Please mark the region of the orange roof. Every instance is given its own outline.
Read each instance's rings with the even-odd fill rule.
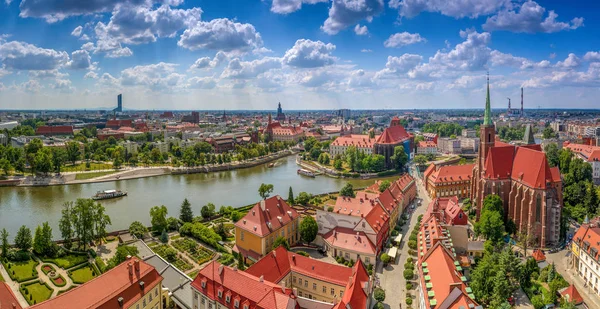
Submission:
[[[298,213],[291,207],[278,195],[261,201],[254,206],[244,217],[235,224],[235,226],[262,237],[268,235],[272,232],[277,230],[287,224],[291,221],[298,217]]]
[[[565,148],[569,149],[573,152],[579,154],[589,162],[598,161],[600,161],[600,147],[596,146],[592,146],[583,144],[568,144],[564,146],[566,147]]]
[[[371,148],[374,146],[376,139],[374,138],[370,138],[369,135],[356,135],[352,135],[340,136],[334,140],[331,144],[331,146],[354,146],[358,148]]]
[[[546,260],[546,258],[544,254],[541,250],[537,249],[536,248],[533,252],[532,256],[537,262],[541,262]]]
[[[465,181],[469,181],[471,177],[473,168],[474,168],[475,164],[465,164],[463,165],[458,165],[442,166],[432,173],[430,177],[436,183],[452,182]]]
[[[356,193],[356,197],[354,198],[350,197],[338,196],[333,210],[335,213],[351,215],[356,216],[363,216],[369,213],[374,207],[378,207],[376,200],[379,194],[369,193],[365,191],[360,191]]]
[[[11,289],[6,283],[2,282],[0,282],[0,308],[15,309],[22,309],[22,308],[17,299],[15,295]]]
[[[333,309],[363,308],[367,308],[367,303],[371,288],[371,284],[369,284],[370,279],[368,273],[359,258],[353,269],[352,277],[350,277],[343,296],[340,302],[334,305]],[[369,289],[367,293],[365,293],[365,286]]]
[[[437,146],[437,144],[435,142],[431,141],[421,141],[418,143],[418,147],[421,148],[436,148]]]
[[[461,213],[465,220],[465,225],[467,216],[460,207],[457,196],[453,196],[451,197],[436,198],[431,201],[424,216],[426,218],[433,214],[438,214],[438,219],[447,224],[452,224],[456,222],[455,220]]]
[[[398,205],[399,201],[395,198],[391,192],[390,187],[383,192],[379,195],[378,199],[381,204],[386,210],[390,215],[397,206],[398,208]]]
[[[111,309],[128,308],[143,297],[156,286],[160,284],[163,278],[154,267],[145,262],[134,258],[126,261],[98,277],[70,291],[51,299],[31,307],[37,309],[74,308],[83,309],[88,308]],[[119,299],[122,299],[123,305],[119,305]],[[131,276],[129,270],[130,266],[132,270]]]
[[[400,187],[402,191],[406,191],[408,188],[410,186],[414,184],[414,178],[409,174],[403,174],[395,183]]]
[[[341,286],[345,286],[348,282],[348,278],[352,275],[352,268],[324,262],[297,254],[286,250],[282,247],[278,247],[247,269],[246,272],[250,275],[257,277],[263,276],[264,280],[277,284],[288,274],[292,272],[300,274],[323,281]]]
[[[385,129],[381,135],[377,139],[376,143],[381,144],[397,144],[402,142],[410,138],[410,136],[402,125],[394,125],[396,126],[391,126]]]
[[[568,301],[572,302],[576,305],[582,304],[583,303],[583,299],[580,294],[576,288],[572,283],[570,286],[560,291],[561,296],[567,300]]]
[[[593,227],[587,224],[582,224],[575,234],[573,238],[573,242],[579,246],[580,250],[584,251],[590,255],[593,259],[597,260],[599,256],[600,250],[600,227]]]
[[[324,234],[323,238],[330,246],[346,250],[367,254],[374,255],[377,253],[377,249],[375,247],[368,238],[364,232],[354,232],[354,229],[348,228],[337,227]]]
[[[426,283],[430,283],[431,287],[426,289],[424,293],[433,292],[433,297],[425,297],[425,302],[426,308],[436,308],[443,303],[448,305],[444,308],[452,309],[476,307],[478,305],[475,300],[469,297],[466,291],[467,285],[461,278],[464,275],[456,269],[455,260],[451,252],[438,241],[425,256],[419,258],[418,266],[419,276],[421,282],[421,286],[425,289]],[[428,275],[430,280],[426,281],[425,276]],[[431,304],[434,299],[437,304]],[[427,268],[427,273],[423,270]]]
[[[212,261],[198,273],[191,285],[195,290],[199,291],[211,299],[217,301],[223,306],[230,309],[234,309],[243,308],[246,304],[251,309],[257,308],[270,309],[284,309],[289,308],[288,304],[293,305],[290,307],[296,307],[295,301],[291,296],[291,290],[284,290],[276,284],[252,275],[249,273],[228,267],[222,265],[216,261]],[[236,301],[240,305],[236,308]],[[231,297],[228,303],[227,296]]]
[[[389,215],[385,211],[383,207],[382,207],[376,202],[374,207],[366,214],[365,219],[374,231],[378,234],[379,239],[381,232],[387,232],[387,229],[389,229]]]

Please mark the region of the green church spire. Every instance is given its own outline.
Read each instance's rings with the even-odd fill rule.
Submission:
[[[487,89],[486,102],[483,125],[485,126],[489,126],[493,125],[493,123],[491,119],[491,106],[490,99],[489,80],[489,73],[488,71],[487,78]]]

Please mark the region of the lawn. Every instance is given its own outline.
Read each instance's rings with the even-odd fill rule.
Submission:
[[[102,172],[96,172],[80,173],[76,174],[76,180],[85,180],[94,178],[108,175],[113,174],[119,172],[117,171],[104,171]]]
[[[90,163],[90,169],[86,168],[85,163],[79,163],[81,164],[71,165],[65,165],[62,169],[63,172],[85,171],[101,170],[106,169],[113,169],[112,164],[100,163]]]
[[[87,254],[69,254],[62,257],[51,258],[45,257],[41,259],[45,262],[52,263],[62,268],[67,269],[80,264],[83,263],[88,260],[88,258]]]
[[[38,263],[31,259],[23,262],[11,262],[4,264],[6,272],[8,272],[12,279],[21,282],[37,278],[38,275],[35,269]]]
[[[4,282],[5,281],[1,274],[0,275],[0,282]]]
[[[73,282],[78,284],[82,284],[91,280],[96,276],[95,272],[90,265],[87,265],[83,267],[72,271],[70,271],[70,277],[72,278]]]
[[[46,284],[41,284],[39,281],[34,283],[26,285],[21,285],[20,291],[29,304],[31,305],[39,303],[49,299],[51,297],[53,290]]]

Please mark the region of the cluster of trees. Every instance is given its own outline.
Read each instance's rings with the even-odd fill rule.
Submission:
[[[23,148],[17,148],[9,145],[5,146],[0,145],[0,166],[6,175],[12,170],[20,172],[24,172],[28,166],[33,174],[38,173],[46,174],[52,172],[60,173],[61,170],[68,161],[73,162],[73,158],[79,154],[79,144],[76,142],[68,142],[65,148],[59,147],[44,147],[42,140],[35,138]]]
[[[458,124],[454,123],[450,123],[428,122],[422,128],[423,133],[435,133],[441,137],[451,137],[452,135],[456,136],[460,135],[464,127]]]
[[[503,201],[498,195],[490,194],[484,198],[479,221],[475,223],[474,230],[475,234],[484,236],[487,240],[493,244],[497,244],[502,242],[502,239],[506,230],[503,213]]]
[[[545,149],[548,161],[551,166],[558,166],[563,176],[563,198],[564,202],[563,215],[564,218],[572,218],[580,222],[584,220],[585,216],[593,217],[599,213],[598,205],[600,201],[600,187],[593,185],[593,168],[589,163],[575,157],[573,153],[568,149],[564,148],[559,150],[557,145],[552,143],[547,145]]]
[[[235,150],[235,156],[238,161],[240,161],[263,156],[283,150],[289,147],[294,145],[294,142],[271,141],[266,144],[262,144],[252,143],[242,146],[240,145],[236,145]]]
[[[493,308],[511,308],[510,304],[508,304],[507,300],[522,279],[522,266],[519,259],[514,254],[510,248],[506,248],[500,251],[494,250],[485,252],[483,259],[479,261],[476,267],[471,274],[471,281],[470,285],[477,300],[486,307]]]
[[[35,236],[32,237],[32,234],[30,229],[24,225],[20,227],[14,239],[15,247],[21,251],[21,253],[27,253],[32,248],[35,253],[41,256],[46,256],[53,257],[57,255],[59,248],[57,244],[53,241],[52,230],[47,221],[40,226],[38,225],[35,231]],[[9,234],[5,228],[0,232],[2,255],[1,253],[2,258],[8,258],[12,260],[20,260],[28,258],[29,254],[21,254],[11,255],[10,253],[8,240]],[[24,258],[19,258],[18,256],[22,256]]]
[[[522,140],[524,136],[525,132],[525,126],[521,125],[520,126],[512,127],[505,126],[497,128],[497,134],[500,138],[501,140],[508,141]]]
[[[344,154],[344,158],[347,164],[350,168],[352,172],[379,172],[385,170],[385,157],[381,155],[377,154],[371,154],[369,155],[359,150],[354,146],[349,146]]]
[[[544,129],[542,133],[544,139],[547,139],[558,138],[558,133],[556,133],[548,124]]]
[[[105,212],[105,208],[100,203],[96,203],[91,199],[77,199],[75,203],[71,202],[66,202],[63,207],[61,219],[59,221],[59,229],[64,242],[64,247],[70,249],[72,245],[72,238],[78,238],[78,248],[86,249],[90,242],[101,239],[106,236],[106,230],[107,226],[111,225],[111,219]]]

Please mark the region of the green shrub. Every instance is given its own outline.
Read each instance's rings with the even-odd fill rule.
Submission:
[[[414,240],[410,240],[408,243],[409,248],[415,250],[416,250],[417,246],[417,242]]]
[[[405,301],[406,303],[406,305],[412,305],[413,300],[411,299],[413,298],[407,297]]]
[[[378,301],[378,302],[382,302],[385,300],[386,296],[385,290],[384,290],[380,288],[376,288],[374,291],[374,299]]]
[[[385,264],[389,263],[391,261],[391,257],[386,253],[382,253],[380,256],[380,260]]]
[[[406,280],[411,280],[414,276],[414,272],[412,270],[408,269],[406,269],[405,271],[404,269],[403,275]]]
[[[406,288],[407,290],[411,290],[413,287],[412,283],[411,282],[407,282],[406,284]]]
[[[300,255],[307,257],[311,256],[306,252],[304,251],[296,251],[297,254]]]

